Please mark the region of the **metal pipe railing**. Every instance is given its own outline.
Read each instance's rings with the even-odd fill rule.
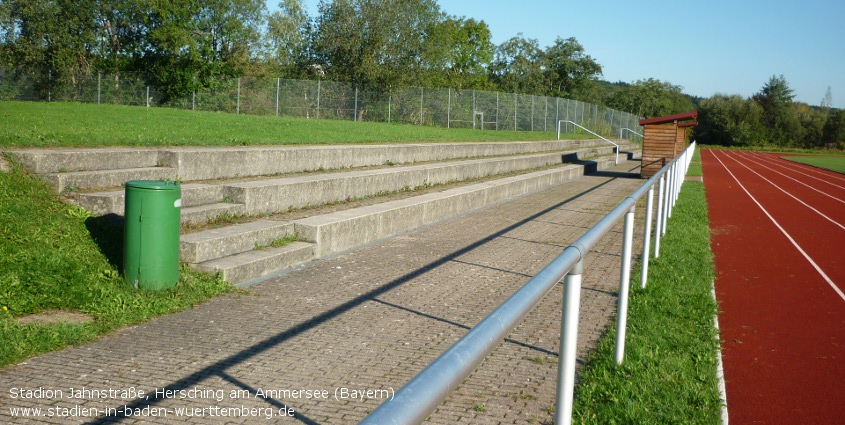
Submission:
[[[615,146],[616,155],[615,162],[618,166],[619,162],[619,156],[620,146],[608,139],[570,120],[559,120],[557,124],[557,140],[560,140],[561,127],[561,123],[570,123],[576,127],[581,129]]]
[[[425,420],[447,396],[450,392],[468,377],[494,348],[517,326],[520,321],[560,280],[564,279],[564,295],[558,368],[558,382],[555,415],[555,424],[571,424],[574,389],[581,278],[583,271],[583,261],[587,254],[615,224],[624,215],[625,223],[620,287],[629,285],[631,238],[634,211],[638,200],[647,193],[651,198],[658,181],[660,185],[655,243],[659,244],[660,231],[665,232],[665,222],[660,228],[660,220],[667,216],[677,196],[673,191],[681,189],[679,175],[685,175],[696,144],[692,142],[691,146],[671,161],[568,247],[556,258],[435,360],[360,423],[368,425],[397,424],[418,424]],[[616,359],[619,364],[624,354],[624,331],[625,323],[621,323],[617,332]],[[627,309],[627,290],[620,289],[620,309]],[[647,244],[643,248],[643,266],[647,269],[648,253]],[[674,176],[671,183],[664,192],[664,177]],[[619,311],[619,316],[627,315],[627,311]],[[647,212],[646,219],[650,221],[652,217]],[[652,202],[647,202],[648,209]]]
[[[625,127],[620,129],[620,139],[623,139],[623,132],[626,131],[627,131],[634,134],[639,136],[642,138],[644,137],[643,134],[638,133],[629,128]]]

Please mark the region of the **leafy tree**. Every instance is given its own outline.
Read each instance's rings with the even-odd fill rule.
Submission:
[[[687,96],[683,95],[681,87],[650,78],[646,80],[641,80],[620,90],[607,100],[608,106],[625,111],[629,111],[645,117],[661,116],[684,112],[694,109],[694,105]]]
[[[786,146],[798,141],[802,137],[799,117],[792,105],[794,95],[785,78],[781,76],[772,76],[759,92],[751,98],[762,107],[764,112],[763,123],[768,130],[768,137],[772,143],[781,146]]]
[[[75,89],[80,83],[82,78],[92,72],[94,59],[89,48],[97,42],[93,0],[7,0],[3,3],[1,31],[4,43],[2,64],[9,65],[25,69],[36,74],[32,76],[37,89],[45,99],[48,91],[63,88]]]
[[[445,62],[443,68],[446,72],[447,78],[444,85],[457,88],[483,88],[487,81],[486,69],[493,57],[494,46],[491,41],[492,36],[488,26],[484,21],[477,21],[473,19],[449,17],[442,24],[442,29],[446,35],[447,45],[444,54]]]
[[[827,121],[823,129],[823,139],[826,144],[838,145],[840,149],[845,149],[845,109],[831,111],[831,112]]]
[[[282,0],[279,4],[280,9],[268,16],[267,37],[270,59],[284,77],[304,77],[310,65],[314,63],[312,48],[314,32],[311,20],[305,11],[303,5],[303,0]]]
[[[334,80],[347,81],[387,88],[403,85],[422,85],[429,65],[439,61],[430,55],[438,50],[429,43],[429,38],[437,34],[438,25],[445,17],[434,0],[321,0],[319,6],[320,16],[317,22],[317,32],[314,46],[316,55],[326,66],[328,75]]]
[[[761,122],[763,112],[762,108],[756,103],[736,95],[731,96],[718,94],[701,102],[699,109],[698,125],[695,129],[695,138],[703,143],[727,146],[757,146],[765,144],[766,140],[765,129]]]
[[[535,39],[527,39],[520,33],[514,37],[504,42],[496,48],[493,61],[489,68],[493,80],[500,89],[508,92],[541,95],[546,93],[546,87],[544,71],[546,67],[546,59],[543,51],[539,46],[539,42]]]
[[[545,54],[547,63],[546,80],[550,86],[547,93],[551,96],[584,99],[591,96],[595,87],[594,80],[602,74],[602,68],[593,58],[586,54],[582,45],[574,38],[562,39],[558,37],[553,45],[546,49]]]
[[[137,65],[164,96],[162,103],[186,95],[199,88],[213,86],[220,78],[240,75],[247,67],[258,41],[265,7],[262,0],[208,0],[201,2],[190,0],[147,0],[149,7],[144,24],[148,30],[143,56]]]

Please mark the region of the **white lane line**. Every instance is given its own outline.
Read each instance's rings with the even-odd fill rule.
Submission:
[[[796,182],[808,188],[821,194],[831,198],[841,203],[845,204],[845,200],[839,198],[816,188],[793,177],[789,176],[774,169],[756,160],[752,157],[748,155],[737,155],[744,159],[759,165],[762,167]],[[833,185],[840,188],[845,189],[843,186]],[[807,177],[816,178],[811,176]],[[824,181],[820,179],[816,180]]]
[[[726,153],[726,157],[727,157],[733,160],[738,164],[755,174],[782,192],[791,197],[808,208],[815,212],[822,217],[844,230],[845,230],[845,225],[837,222],[820,211],[803,201],[765,177],[760,174],[741,162],[739,159],[737,159]]]
[[[721,335],[721,331],[718,318],[718,309],[717,312],[714,316],[714,325],[717,331],[716,339],[719,346],[719,349],[717,353],[717,369],[718,389],[722,400],[721,413],[721,421],[722,425],[729,425],[728,404],[726,390],[726,384],[722,352]],[[715,281],[711,281],[711,294],[718,307],[718,302],[715,290]]]
[[[774,165],[779,166],[788,170],[823,182],[839,188],[845,189],[845,187],[835,184],[826,179],[830,179],[845,181],[845,177],[841,177],[834,175],[834,172],[826,172],[816,167],[801,163],[787,160],[782,158],[773,159],[768,155],[755,152],[754,156],[758,157]],[[817,174],[823,175],[825,179],[811,175],[798,170],[800,169],[813,172]]]
[[[730,170],[713,150],[709,151],[720,163],[743,190],[774,224],[787,238],[793,245],[816,270],[839,296],[845,302],[845,294],[831,279],[800,246],[773,217],[757,200]]]

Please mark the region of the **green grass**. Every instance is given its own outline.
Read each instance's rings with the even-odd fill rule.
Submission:
[[[66,204],[44,184],[15,165],[10,173],[0,172],[0,342],[0,367],[37,354],[88,341],[119,327],[145,321],[152,317],[181,310],[233,289],[231,285],[215,277],[183,268],[180,280],[173,289],[159,292],[138,291],[131,288],[120,275],[122,243],[122,225],[92,216],[80,208]],[[86,313],[95,320],[82,325],[19,325],[13,318],[52,309]]]
[[[784,159],[834,171],[845,174],[845,156],[837,155],[838,156],[828,155],[814,155],[812,156],[783,156]]]
[[[0,120],[3,124],[0,134],[0,147],[11,148],[44,147],[65,147],[213,145],[325,144],[411,142],[549,140],[557,138],[554,133],[534,132],[488,131],[395,124],[290,118],[290,117],[255,116],[161,108],[67,103],[10,102],[0,102]],[[584,138],[589,136],[566,133],[565,138]]]
[[[650,262],[648,286],[639,290],[639,270],[635,271],[630,299],[625,360],[620,367],[614,361],[615,326],[604,336],[581,373],[574,408],[573,423],[589,424],[679,423],[688,424],[716,424],[720,422],[721,401],[717,388],[717,333],[712,322],[717,308],[710,292],[715,270],[710,249],[706,201],[703,183],[686,181],[669,222],[668,232],[661,241],[661,257]]]

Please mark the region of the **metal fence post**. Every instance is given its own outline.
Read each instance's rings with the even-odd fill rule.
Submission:
[[[388,106],[388,123],[392,122],[391,121],[391,107],[392,99],[392,95],[393,94],[389,95]]]
[[[98,73],[98,77],[97,94],[97,104],[100,105],[101,103],[101,78],[102,74],[100,73]]]
[[[150,101],[149,90],[150,90],[149,86],[146,86],[146,98],[145,100],[146,106],[148,109],[150,105]]]
[[[614,356],[617,365],[621,365],[624,357],[625,343],[627,320],[628,301],[630,289],[630,272],[632,252],[632,242],[635,208],[633,204],[624,217],[623,244],[621,257],[620,288],[618,298],[617,327],[616,342]]]
[[[659,178],[658,202],[655,229],[655,238],[654,257],[658,259],[660,250],[660,242],[663,231],[663,220],[664,212],[663,208],[665,200],[664,201],[665,191],[665,174]]]
[[[448,93],[447,114],[447,128],[450,128],[451,114],[451,88],[448,88]]]
[[[356,86],[354,91],[355,95],[354,108],[353,117],[353,121],[358,121],[358,87]]]
[[[196,91],[192,91],[192,110],[195,111],[196,109]]]
[[[563,309],[561,327],[561,339],[559,349],[558,374],[555,415],[555,425],[571,425],[574,393],[575,375],[575,368],[577,361],[577,339],[580,303],[581,282],[584,269],[583,258],[568,272],[564,279]]]
[[[320,115],[320,111],[321,91],[321,81],[322,80],[318,79],[317,84],[317,99],[316,110],[316,114],[315,119],[319,119]]]
[[[648,274],[650,243],[651,243],[650,239],[652,227],[654,185],[651,185],[648,191],[647,195],[645,219],[645,225],[643,243],[643,247],[641,265],[641,288],[645,288],[647,283]]]
[[[280,78],[276,78],[276,102],[275,107],[276,117],[280,116],[279,115],[280,105],[279,99],[280,95]]]
[[[237,90],[236,109],[236,113],[239,114],[240,108],[240,98],[241,84],[241,80],[239,77],[237,80]]]

